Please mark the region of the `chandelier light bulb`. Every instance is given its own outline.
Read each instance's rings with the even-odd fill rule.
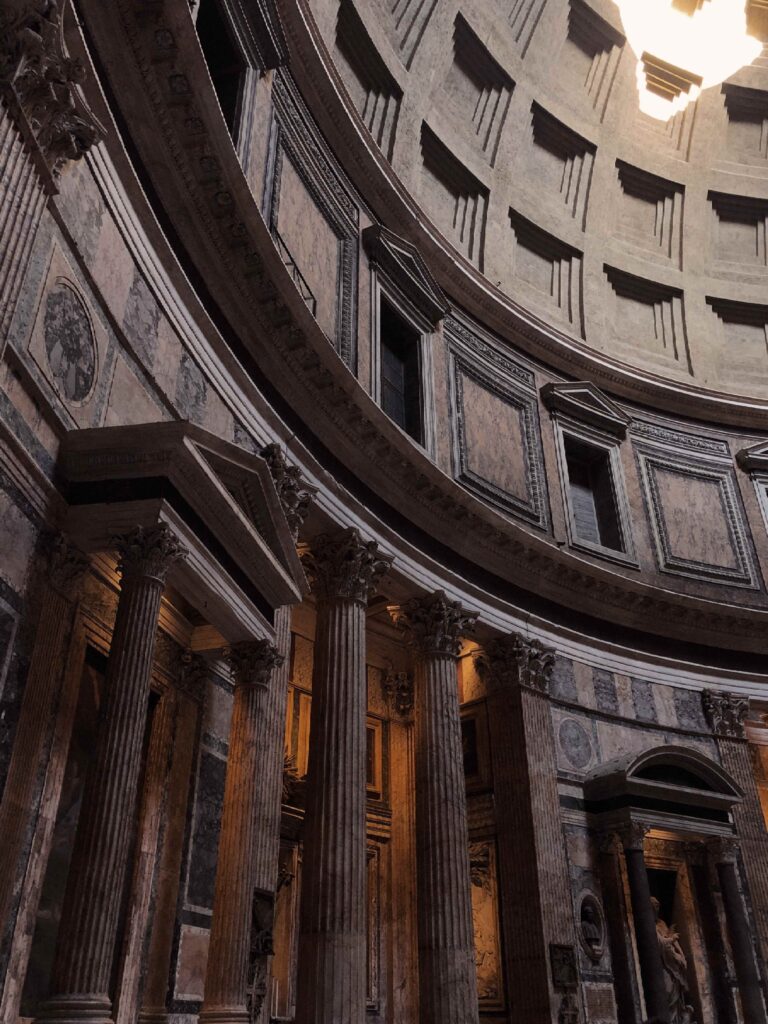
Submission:
[[[627,40],[638,60],[637,75],[640,109],[654,118],[667,120],[697,98],[702,90],[718,84],[755,60],[762,51],[762,43],[747,33],[746,0],[700,0],[695,10],[690,14],[675,6],[672,0],[615,0],[620,12]]]

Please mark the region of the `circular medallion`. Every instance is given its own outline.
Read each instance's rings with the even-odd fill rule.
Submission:
[[[96,374],[97,352],[89,316],[82,302],[74,290],[62,280],[57,281],[46,297],[44,320],[44,340],[48,362],[55,381],[62,395],[72,403],[82,403],[88,398],[95,384]]]
[[[605,920],[601,905],[593,893],[587,892],[581,898],[579,914],[579,934],[582,945],[586,953],[594,962],[598,962],[602,957],[605,944]]]
[[[560,746],[569,762],[577,769],[583,769],[589,764],[592,758],[592,747],[589,735],[582,725],[573,719],[566,719],[561,723],[558,734]]]

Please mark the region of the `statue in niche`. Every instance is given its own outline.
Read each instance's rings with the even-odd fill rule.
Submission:
[[[597,962],[602,958],[604,945],[602,915],[596,900],[591,894],[586,894],[582,901],[580,915],[581,936],[585,950],[591,959]]]
[[[651,901],[656,919],[656,929],[664,972],[669,1008],[669,1024],[696,1024],[692,1006],[688,1003],[687,960],[679,940],[679,935],[674,926],[669,925],[659,916],[660,904],[655,897]]]

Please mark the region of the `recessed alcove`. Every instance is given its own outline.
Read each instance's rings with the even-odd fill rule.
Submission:
[[[342,0],[338,12],[334,58],[341,71],[347,88],[358,112],[378,145],[387,157],[391,159],[402,93],[368,34],[351,0]]]
[[[510,209],[510,219],[514,237],[513,272],[517,280],[521,282],[533,301],[538,304],[545,303],[561,318],[568,322],[578,334],[583,332],[582,301],[582,253],[566,243],[548,233],[515,211]]]
[[[603,119],[611,94],[625,40],[620,31],[601,17],[583,0],[570,0],[567,35],[562,49],[558,70],[562,74],[564,87],[567,81],[575,87],[574,99],[583,107],[592,110],[599,120]]]
[[[651,255],[680,264],[681,260],[681,234],[683,207],[683,186],[631,165],[618,159],[616,165],[621,194],[621,200],[618,210],[616,230],[617,236]]]
[[[508,15],[508,20],[512,30],[514,40],[520,48],[524,57],[548,0],[512,0]],[[501,0],[508,4],[511,0]]]
[[[727,127],[723,157],[726,161],[752,165],[763,166],[768,170],[768,91],[725,83],[722,88],[727,119]]]
[[[719,263],[736,264],[753,272],[764,271],[768,265],[768,255],[766,243],[768,235],[768,199],[731,195],[710,191],[708,196],[713,212],[713,258]]]
[[[462,121],[475,136],[476,142],[490,164],[494,164],[500,138],[505,122],[514,85],[513,81],[493,58],[466,21],[459,15],[456,19],[454,29],[454,58],[443,85],[443,89],[460,115]]]
[[[603,269],[611,288],[612,298],[607,317],[609,329],[606,337],[628,350],[640,347],[647,358],[677,365],[691,373],[690,360],[686,333],[682,291],[663,284],[645,279],[606,265]]]
[[[718,364],[720,372],[727,375],[729,380],[749,379],[752,385],[763,390],[768,389],[768,305],[754,304],[714,297],[707,297],[707,302],[720,322],[720,334],[721,342]]]
[[[538,104],[532,104],[532,176],[538,191],[564,203],[571,215],[582,228],[585,224],[591,186],[596,147],[561,122]]]
[[[488,191],[458,159],[425,123],[421,133],[422,166],[421,197],[426,210],[459,251],[482,269],[486,211],[488,199]]]
[[[388,25],[405,67],[410,66],[435,8],[438,0],[380,0],[388,14]]]

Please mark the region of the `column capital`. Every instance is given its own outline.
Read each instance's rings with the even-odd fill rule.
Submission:
[[[85,66],[78,60],[70,57],[65,48],[60,5],[52,0],[13,0],[0,25],[0,89],[12,96],[44,159],[51,176],[55,179],[66,161],[79,159],[104,136],[104,129],[86,105],[79,88],[86,76]]]
[[[304,480],[299,469],[288,462],[280,445],[275,442],[263,448],[260,453],[267,463],[285,516],[294,539],[298,538],[298,533],[306,518],[315,494],[315,488],[309,486]]]
[[[526,638],[519,634],[513,633],[494,640],[487,644],[483,653],[476,658],[476,665],[481,676],[494,686],[501,689],[522,686],[547,694],[555,659],[555,651],[538,641]]]
[[[706,844],[707,853],[711,861],[714,865],[723,864],[729,864],[736,865],[738,858],[738,843],[734,838],[728,837],[715,837],[708,840]]]
[[[749,697],[719,690],[703,690],[702,695],[702,703],[706,718],[714,734],[731,738],[745,738],[745,721],[749,711]]]
[[[48,577],[52,587],[69,599],[73,597],[90,563],[88,557],[64,533],[50,533],[46,539],[46,545],[48,557]]]
[[[317,596],[326,599],[345,599],[365,603],[376,590],[381,579],[391,566],[392,557],[380,554],[376,541],[364,541],[356,529],[350,528],[335,534],[322,534],[313,541],[310,549],[302,554],[302,562]]]
[[[459,656],[462,636],[473,631],[478,614],[469,612],[457,601],[450,600],[443,590],[425,596],[412,599],[391,612],[396,625],[405,633],[407,643],[421,654]]]
[[[616,829],[617,834],[622,845],[625,851],[631,850],[643,852],[644,847],[644,841],[647,834],[650,830],[649,826],[640,822],[633,821]]]
[[[226,656],[232,670],[236,687],[242,687],[250,689],[269,687],[273,670],[283,664],[284,657],[271,642],[265,639],[241,642],[233,645],[227,649]]]
[[[186,556],[187,550],[178,540],[173,532],[166,523],[161,522],[151,527],[138,526],[127,533],[113,538],[113,543],[119,555],[118,570],[124,582],[140,578],[153,578],[163,585],[173,564]]]

